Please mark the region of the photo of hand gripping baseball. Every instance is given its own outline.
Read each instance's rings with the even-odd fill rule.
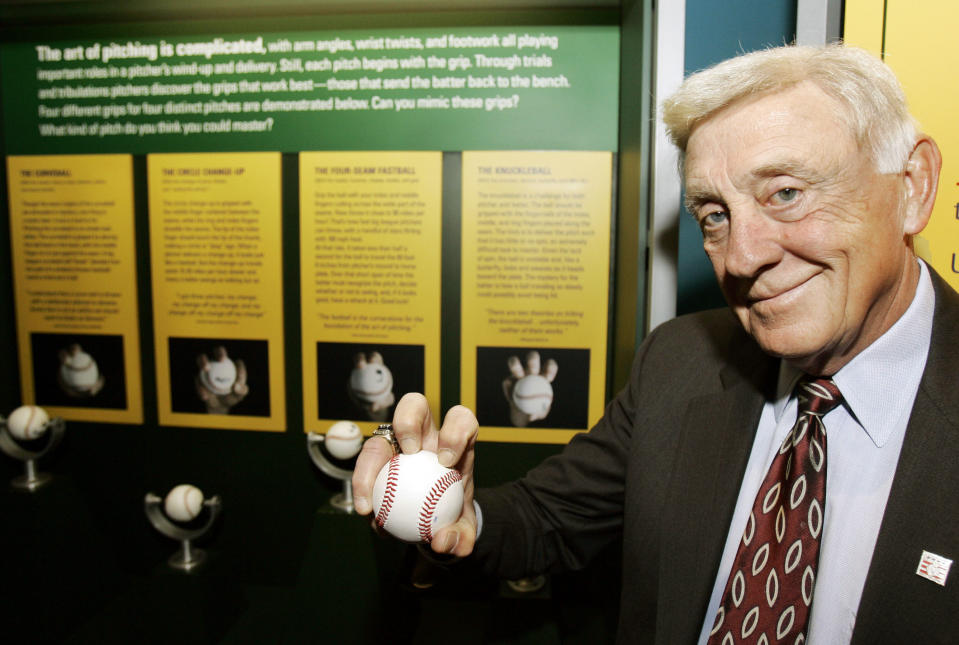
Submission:
[[[389,368],[385,365],[383,357],[377,350],[367,353],[360,352],[353,356],[353,368],[350,373],[349,386],[349,394],[351,399],[366,415],[371,421],[386,421],[390,408],[395,402],[393,375]]]
[[[91,354],[84,351],[80,344],[74,343],[59,352],[60,368],[58,374],[58,383],[64,393],[74,398],[84,398],[96,396],[105,385],[105,377],[99,370],[97,362]]]
[[[437,553],[455,555],[463,558],[471,553],[477,536],[477,518],[473,502],[474,486],[473,474],[474,450],[479,425],[473,412],[462,406],[455,406],[448,411],[441,426],[437,427],[425,397],[417,393],[408,393],[397,403],[391,429],[367,439],[357,459],[352,481],[355,511],[361,515],[373,513],[374,523],[384,510],[374,507],[376,480],[383,470],[388,474],[391,466],[395,469],[400,463],[396,455],[414,455],[424,451],[435,453],[440,466],[455,470],[458,474],[457,481],[462,485],[462,500],[458,517],[448,525],[435,528],[428,541],[430,548]],[[400,497],[406,494],[404,482],[398,479],[395,494]],[[416,512],[410,517],[397,518],[398,521],[416,522]],[[411,490],[418,488],[415,484],[420,478],[414,473]]]
[[[209,414],[228,414],[231,409],[248,395],[249,389],[247,382],[247,370],[243,359],[232,360],[228,355],[226,348],[221,345],[214,348],[212,360],[204,353],[197,356],[198,373],[195,378],[196,392],[205,405]]]
[[[553,391],[552,384],[558,372],[558,364],[554,359],[550,359],[542,366],[540,353],[534,350],[527,353],[523,364],[516,355],[508,357],[510,376],[503,380],[502,385],[504,395],[510,406],[510,421],[516,427],[524,427],[535,421],[543,419],[549,414],[553,400]]]

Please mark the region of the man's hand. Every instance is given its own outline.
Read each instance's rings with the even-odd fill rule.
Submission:
[[[393,422],[393,431],[403,453],[412,454],[422,449],[436,452],[441,464],[461,472],[464,491],[464,501],[461,515],[455,523],[438,531],[431,542],[431,548],[436,552],[464,557],[472,552],[476,537],[477,523],[473,505],[474,483],[473,476],[474,450],[478,427],[475,415],[464,406],[456,406],[449,410],[441,428],[437,429],[426,398],[420,394],[411,393],[403,396],[396,407]],[[372,488],[380,469],[393,457],[391,444],[379,437],[372,437],[366,441],[358,457],[352,480],[354,505],[357,514],[366,515],[372,512]]]

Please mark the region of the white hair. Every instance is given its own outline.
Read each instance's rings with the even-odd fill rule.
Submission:
[[[917,126],[909,112],[903,91],[891,68],[869,52],[855,47],[834,44],[820,47],[804,46],[784,46],[748,53],[725,61],[688,77],[674,94],[663,102],[662,116],[670,137],[684,155],[691,132],[699,125],[720,110],[742,99],[784,90],[805,81],[811,82],[841,105],[843,109],[839,115],[862,149],[872,160],[877,171],[888,174],[902,171],[916,142]]]

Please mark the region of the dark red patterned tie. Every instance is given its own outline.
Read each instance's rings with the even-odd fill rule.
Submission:
[[[796,422],[780,448],[757,495],[732,568],[708,643],[714,645],[789,643],[793,645],[805,643],[819,554],[819,548],[823,525],[826,477],[826,436],[821,417],[841,403],[843,397],[830,379],[803,379],[797,386],[799,409]]]

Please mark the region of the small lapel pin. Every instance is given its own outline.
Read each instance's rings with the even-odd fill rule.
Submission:
[[[916,574],[945,587],[946,580],[953,561],[937,554],[931,553],[927,551],[923,551],[922,556]]]

